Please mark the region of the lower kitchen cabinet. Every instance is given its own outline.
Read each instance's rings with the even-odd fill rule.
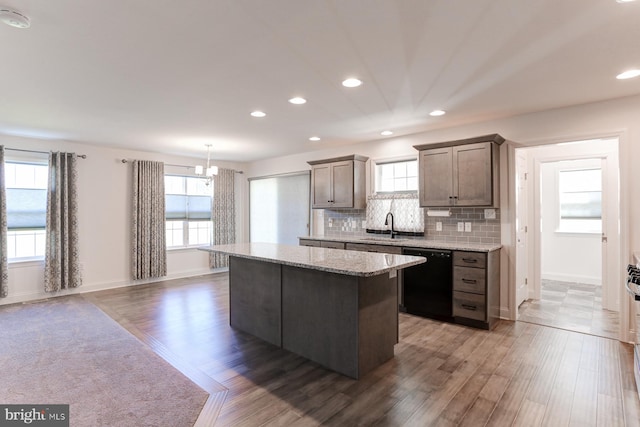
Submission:
[[[346,250],[353,250],[360,251],[381,253],[398,254],[402,254],[402,248],[398,246],[393,246],[381,244],[355,243],[346,243]]]
[[[453,251],[453,316],[456,323],[487,329],[491,329],[499,317],[500,292],[499,267],[499,257],[500,251],[478,252]]]
[[[427,315],[431,310],[427,307],[414,313],[426,317],[431,317],[441,320],[483,329],[492,329],[499,318],[500,312],[500,249],[480,252],[459,250],[453,249],[450,264],[446,267],[448,272],[447,285],[447,301],[451,302],[446,315],[436,317]],[[300,238],[300,245],[393,254],[403,254],[405,249],[417,249],[381,243],[346,242]],[[405,281],[409,279],[419,282],[414,287],[430,287],[428,275],[424,274],[407,276],[407,271],[413,268],[423,269],[429,267],[429,262],[398,272],[399,286],[399,293],[398,297],[401,305],[401,311],[405,311],[404,306],[406,302],[404,293]]]
[[[299,245],[301,246],[318,247],[338,249],[345,249],[346,244],[345,242],[329,241],[322,240],[306,239],[299,239]]]

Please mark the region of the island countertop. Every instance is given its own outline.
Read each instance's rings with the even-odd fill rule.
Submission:
[[[374,276],[426,262],[424,257],[354,251],[347,250],[265,243],[237,243],[198,248],[205,251],[225,254],[238,257],[328,272],[353,276],[367,277]]]

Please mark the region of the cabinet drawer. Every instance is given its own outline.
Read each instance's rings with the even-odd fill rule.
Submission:
[[[299,245],[302,246],[316,247],[320,247],[321,246],[321,242],[319,240],[301,239],[299,241]]]
[[[454,251],[453,256],[453,265],[456,266],[472,267],[479,268],[486,268],[486,254],[478,252],[470,252]]]
[[[402,248],[394,246],[386,245],[371,244],[353,243],[346,243],[346,249],[349,250],[372,252],[384,253],[395,254],[402,254]]]
[[[486,285],[485,276],[486,270],[484,269],[455,266],[453,274],[453,290],[473,293],[478,294],[485,294]]]
[[[454,291],[453,294],[453,317],[462,317],[482,321],[486,321],[486,309],[485,296],[476,294]]]
[[[344,251],[345,247],[345,243],[344,242],[326,241],[321,241],[321,247],[326,248],[343,249]]]

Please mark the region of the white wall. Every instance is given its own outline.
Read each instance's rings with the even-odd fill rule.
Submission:
[[[61,292],[61,294],[82,292],[131,285],[130,255],[131,164],[122,164],[121,159],[157,160],[180,165],[202,164],[205,160],[119,149],[62,141],[52,141],[4,136],[0,136],[0,143],[7,148],[15,148],[48,151],[67,151],[87,155],[87,159],[78,159],[79,175],[78,183],[80,259],[83,269],[83,286],[75,290]],[[43,291],[43,261],[36,262],[9,264],[9,296],[0,300],[0,305],[53,296]],[[168,278],[185,277],[209,272],[207,253],[193,249],[172,251],[168,252]],[[238,186],[237,208],[238,240],[244,240],[242,213],[244,209],[243,175],[237,174],[236,179]],[[215,162],[218,166],[241,170],[243,165],[227,162]],[[21,154],[13,151],[6,151],[7,160],[20,158]],[[185,172],[184,168],[173,170],[167,166],[166,171]]]
[[[541,217],[541,275],[543,279],[547,279],[582,283],[598,285],[602,285],[602,246],[600,234],[569,233],[558,231],[559,221],[559,204],[557,179],[559,170],[566,167],[566,162],[548,162],[542,164],[540,168],[541,201],[540,205]],[[600,160],[578,160],[571,163],[576,167],[600,167]]]

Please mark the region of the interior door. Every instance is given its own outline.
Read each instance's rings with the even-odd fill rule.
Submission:
[[[527,180],[528,176],[527,157],[523,150],[516,150],[515,156],[516,160],[516,306],[518,306],[527,299],[529,298],[528,271],[528,219],[528,185]]]

